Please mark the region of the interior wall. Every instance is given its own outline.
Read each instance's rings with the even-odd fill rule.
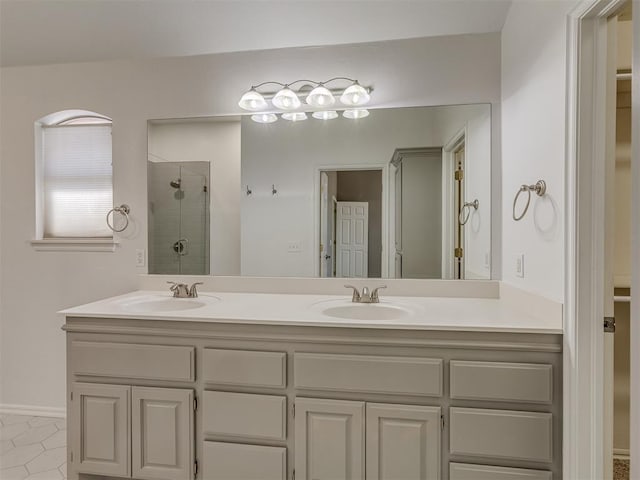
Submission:
[[[381,278],[382,255],[382,171],[358,170],[360,171],[337,171],[337,201],[368,202],[368,276],[372,278]]]
[[[136,276],[147,269],[135,266],[136,249],[146,248],[146,197],[147,119],[195,117],[238,114],[237,99],[252,84],[271,79],[286,81],[303,77],[323,79],[342,74],[357,78],[365,85],[374,85],[373,107],[387,107],[473,103],[492,103],[492,136],[495,146],[500,143],[500,34],[485,34],[427,38],[367,44],[252,52],[162,59],[0,68],[0,244],[2,261],[0,303],[2,350],[2,388],[0,404],[61,408],[65,406],[65,337],[61,329],[64,319],[57,310],[130,291],[137,287]],[[117,237],[121,245],[112,253],[70,252],[36,252],[29,244],[35,233],[34,122],[49,113],[72,108],[82,108],[103,113],[113,119],[114,202],[131,205],[131,227]],[[491,159],[500,168],[499,151]],[[291,213],[308,215],[307,208]]]
[[[150,123],[148,132],[149,160],[153,162],[167,161],[178,162],[191,162],[206,161],[210,162],[210,183],[209,187],[210,215],[210,272],[214,275],[238,275],[240,271],[240,141],[241,132],[239,120],[227,121],[205,121],[200,119],[195,121],[178,120],[173,122]]]
[[[577,0],[545,2],[534,0],[522,0],[511,4],[502,33],[502,245],[502,279],[507,283],[560,302],[564,301],[564,212],[566,127],[567,15],[578,4]],[[521,184],[534,184],[540,178],[547,183],[547,194],[543,197],[532,198],[531,207],[523,220],[516,222],[512,219],[512,202]],[[516,275],[516,259],[521,254],[525,255],[523,279]]]

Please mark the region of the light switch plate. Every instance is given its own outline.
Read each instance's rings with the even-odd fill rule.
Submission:
[[[136,260],[135,258],[136,267],[144,267],[146,263],[145,260],[146,260],[145,249],[136,249]]]
[[[290,241],[289,240],[287,249],[288,253],[300,253],[302,250],[302,242],[298,240],[299,241]]]

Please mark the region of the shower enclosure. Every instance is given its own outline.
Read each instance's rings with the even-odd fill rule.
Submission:
[[[209,186],[210,166],[209,162],[149,162],[148,176],[149,208],[149,273],[201,275],[209,275],[210,228],[209,219]]]

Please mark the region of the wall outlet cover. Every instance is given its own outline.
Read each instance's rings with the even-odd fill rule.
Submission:
[[[145,260],[146,260],[145,249],[136,249],[136,260],[135,258],[136,267],[144,267],[146,263]]]
[[[520,278],[524,278],[525,275],[524,270],[525,266],[524,264],[525,258],[524,254],[521,254],[516,257],[516,276]]]

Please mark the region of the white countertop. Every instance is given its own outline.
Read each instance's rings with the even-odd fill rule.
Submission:
[[[252,293],[204,292],[196,299],[173,299],[168,291],[141,290],[60,311],[68,317],[106,318],[223,323],[389,329],[558,334],[562,334],[562,319],[555,317],[544,318],[515,307],[513,303],[493,298],[458,298],[385,296],[381,293],[380,307],[396,307],[402,310],[402,318],[374,320],[364,320],[337,318],[325,315],[322,311],[328,307],[352,306],[349,295],[274,294]],[[146,300],[160,301],[173,311],[139,311]],[[179,309],[193,300],[203,303],[199,308]],[[363,305],[356,308],[376,309],[378,305]]]

